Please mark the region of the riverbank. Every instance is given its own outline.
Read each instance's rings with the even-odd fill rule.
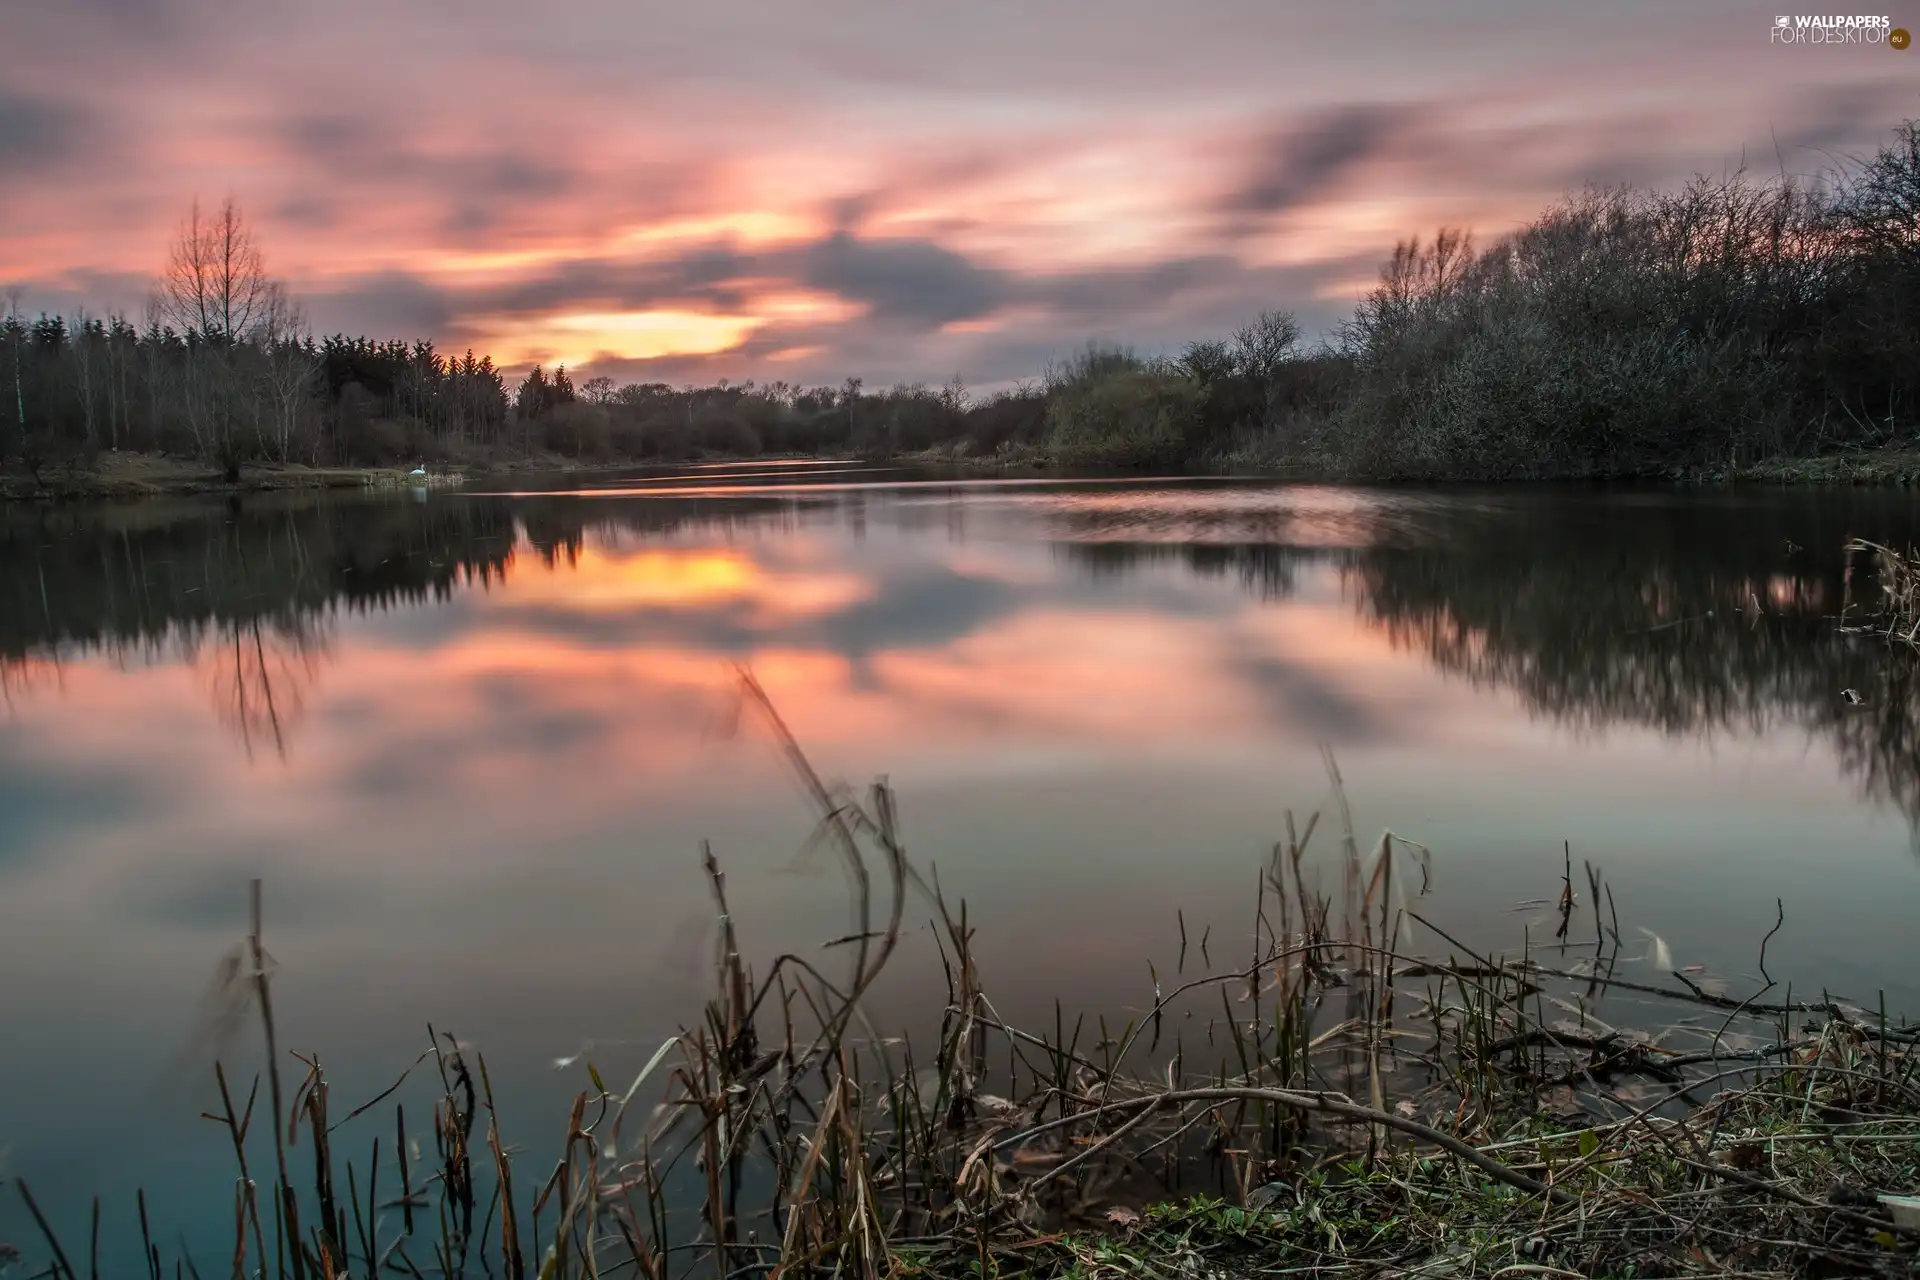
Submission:
[[[1629,482],[1717,485],[1742,484],[1903,487],[1920,486],[1920,446],[1901,446],[1874,450],[1851,450],[1805,458],[1781,457],[1730,467],[1678,470],[1605,478]],[[1059,470],[1042,447],[1018,444],[987,455],[972,455],[962,446],[946,445],[884,458],[890,463],[944,467],[992,476],[1049,475]],[[1285,460],[1265,451],[1236,450],[1202,457],[1188,469],[1197,474],[1270,476],[1279,480],[1328,484],[1380,482],[1381,477],[1317,467],[1308,462]],[[1585,480],[1593,477],[1558,477]]]
[[[18,471],[0,474],[0,500],[27,501],[108,500],[190,495],[299,490],[450,487],[476,476],[541,472],[589,472],[641,465],[633,462],[586,464],[558,455],[541,454],[429,468],[425,484],[410,475],[411,467],[316,467],[295,463],[249,464],[240,468],[236,479],[211,464],[159,454],[107,451],[88,467],[44,467],[38,478]]]
[[[211,464],[162,454],[106,451],[91,466],[44,467],[38,478],[20,471],[0,472],[0,501],[68,501],[133,499],[171,496],[338,489],[445,488],[488,477],[535,474],[582,475],[656,467],[844,461],[843,457],[816,457],[786,453],[744,456],[711,454],[683,462],[664,462],[658,458],[585,461],[550,452],[496,456],[483,455],[429,466],[425,484],[410,475],[411,467],[314,467],[301,464],[249,464],[240,468],[237,480]]]
[[[1772,1096],[1750,1095],[1734,1106],[1711,1105],[1675,1118],[1635,1120],[1616,1127],[1542,1122],[1493,1144],[1509,1169],[1527,1171],[1551,1186],[1548,1194],[1532,1194],[1480,1173],[1464,1160],[1411,1148],[1329,1163],[1302,1177],[1259,1186],[1243,1198],[1200,1197],[1109,1213],[1101,1228],[1038,1235],[1029,1245],[995,1251],[1007,1273],[1037,1280],[1088,1277],[1252,1276],[1293,1273],[1340,1277],[1839,1276],[1909,1276],[1920,1233],[1911,1201],[1884,1188],[1912,1186],[1910,1148],[1919,1134],[1913,1109],[1852,1108],[1829,1086],[1849,1068],[1836,1055],[1827,1087],[1792,1097],[1819,1069],[1800,1070]],[[903,1263],[921,1275],[958,1278],[978,1275],[978,1251],[956,1241],[947,1248],[903,1249]],[[1894,1071],[1911,1065],[1902,1047]]]
[[[109,452],[87,467],[44,468],[38,478],[19,472],[0,474],[0,501],[118,500],[168,496],[276,491],[418,487],[408,467],[314,467],[301,464],[255,464],[242,467],[236,480],[210,464],[158,454]],[[1777,458],[1733,467],[1618,478],[1711,485],[1743,484],[1907,487],[1920,486],[1920,448],[1900,447],[1868,451],[1848,451],[1807,458]],[[869,461],[894,465],[926,466],[997,477],[1042,477],[1064,473],[1042,447],[1021,444],[984,456],[949,444],[915,452],[871,456]],[[663,464],[656,459],[584,462],[558,454],[542,453],[431,467],[426,488],[452,487],[467,479],[512,474],[589,474]],[[1365,483],[1370,479],[1244,453],[1203,457],[1189,469],[1196,474],[1261,475],[1294,482]],[[793,454],[701,459],[745,463],[796,460]]]
[[[357,489],[397,486],[406,483],[406,468],[311,467],[299,464],[250,465],[240,468],[237,480],[212,465],[157,454],[105,452],[89,467],[44,467],[38,477],[17,473],[0,475],[0,499],[19,501],[46,501],[135,498],[277,490]]]
[[[1780,458],[1742,466],[1734,471],[1733,478],[1739,481],[1778,484],[1889,486],[1909,487],[1920,485],[1920,448],[1908,446],[1877,450],[1840,453],[1810,458]]]

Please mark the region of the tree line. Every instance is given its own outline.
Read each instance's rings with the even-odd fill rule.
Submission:
[[[232,202],[182,224],[140,324],[123,315],[24,316],[12,294],[0,330],[11,404],[0,410],[0,457],[31,470],[90,461],[101,449],[162,450],[236,469],[252,460],[366,465],[418,459],[454,462],[545,452],[586,460],[928,451],[1085,467],[1274,466],[1378,477],[1642,476],[1907,441],[1920,417],[1920,122],[1906,121],[1877,153],[1816,179],[1736,173],[1671,190],[1592,189],[1559,202],[1520,230],[1482,247],[1456,228],[1396,245],[1375,286],[1326,340],[1307,346],[1291,313],[1269,310],[1228,338],[1194,341],[1173,357],[1147,358],[1121,347],[1092,345],[1015,389],[974,397],[960,381],[869,390],[858,377],[833,386],[721,381],[704,387],[616,383],[537,367],[512,386],[486,355],[440,353],[431,342],[312,335],[285,290],[268,276],[257,240]]]

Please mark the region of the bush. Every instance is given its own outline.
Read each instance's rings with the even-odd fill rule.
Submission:
[[[1173,371],[1154,368],[1108,368],[1080,376],[1057,387],[1049,398],[1047,449],[1055,461],[1065,465],[1134,468],[1179,465],[1194,455],[1205,434],[1202,390],[1191,380]]]
[[[972,406],[966,411],[962,425],[962,436],[970,454],[989,455],[1016,444],[1037,445],[1045,439],[1048,425],[1048,403],[1045,394],[1036,388],[1024,387],[999,394]]]

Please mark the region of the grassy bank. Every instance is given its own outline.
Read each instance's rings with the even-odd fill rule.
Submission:
[[[1905,446],[1866,450],[1848,450],[1810,457],[1777,457],[1736,465],[1654,468],[1613,478],[1628,480],[1715,485],[1748,484],[1808,486],[1920,487],[1920,450]],[[1197,474],[1260,475],[1307,483],[1363,483],[1377,478],[1321,460],[1302,460],[1256,446],[1215,450],[1183,466],[1168,468]],[[895,463],[947,467],[973,474],[1001,476],[1062,474],[1081,469],[1064,467],[1043,445],[1013,446],[983,455],[973,453],[962,444],[941,445],[904,454],[882,456]]]
[[[37,501],[144,498],[162,496],[292,490],[438,488],[457,486],[470,476],[521,472],[584,471],[596,468],[559,455],[486,458],[451,466],[434,464],[424,480],[410,475],[413,465],[358,467],[317,467],[294,463],[249,463],[230,471],[193,460],[156,453],[104,451],[91,462],[42,467],[37,476],[21,471],[0,475],[0,500]]]
[[[413,465],[354,467],[317,467],[300,464],[257,463],[240,466],[232,473],[195,460],[156,453],[104,451],[91,463],[43,467],[37,476],[20,471],[0,474],[0,501],[49,501],[128,498],[289,490],[429,488],[456,487],[473,478],[532,474],[589,474],[662,465],[657,459],[604,458],[587,460],[552,452],[523,453],[470,449],[457,458],[430,463],[425,481],[411,475]],[[714,454],[674,465],[814,460],[791,454],[749,456]]]
[[[267,1066],[252,1082],[223,1065],[214,1112],[236,1155],[231,1238],[220,1249],[234,1275],[760,1276],[1181,1277],[1294,1273],[1363,1276],[1897,1275],[1911,1272],[1920,1229],[1905,1198],[1920,1190],[1920,1031],[1879,1006],[1797,989],[1770,971],[1763,935],[1751,979],[1673,971],[1657,938],[1632,955],[1603,875],[1593,866],[1543,868],[1542,928],[1512,955],[1483,954],[1453,938],[1421,908],[1436,869],[1425,850],[1388,833],[1362,851],[1329,757],[1335,817],[1286,822],[1258,884],[1250,935],[1219,938],[1176,917],[1181,952],[1170,972],[1143,965],[1141,1005],[1124,1021],[1056,1014],[1051,1027],[1021,1028],[1004,1019],[981,972],[975,922],[903,848],[893,794],[882,784],[863,797],[821,781],[750,676],[741,676],[744,706],[768,727],[820,812],[819,840],[849,873],[854,929],[820,950],[749,964],[715,856],[703,859],[717,922],[713,995],[694,1024],[662,1043],[633,1078],[608,1082],[591,1060],[575,1064],[581,1088],[548,1141],[529,1151],[503,1136],[526,1128],[497,1107],[484,1054],[446,1034],[377,1098],[335,1103],[320,1061],[274,1020],[272,969],[258,924],[222,967],[227,1008],[254,1014]],[[946,990],[917,1033],[873,1026],[868,995],[927,919]],[[73,1278],[92,1248],[33,1198],[30,1174],[16,1186],[41,1235],[16,1244],[45,1275]],[[178,1260],[142,1214],[142,1251],[162,1275]]]
[[[392,468],[313,468],[300,465],[240,467],[237,477],[205,464],[153,454],[106,452],[92,464],[43,468],[37,476],[25,473],[0,475],[0,498],[13,500],[112,499],[249,490],[371,487],[401,474]]]
[[[1742,481],[1783,484],[1871,485],[1911,487],[1920,484],[1920,451],[1909,446],[1874,450],[1845,452],[1809,458],[1779,458],[1739,467],[1733,471],[1731,478]]]

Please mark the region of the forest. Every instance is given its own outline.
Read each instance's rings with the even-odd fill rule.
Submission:
[[[858,376],[824,388],[752,381],[688,387],[573,377],[562,367],[510,379],[485,354],[441,352],[431,341],[311,334],[286,290],[268,277],[255,234],[232,202],[184,222],[143,317],[24,314],[15,293],[0,324],[0,460],[18,474],[87,466],[104,450],[162,452],[227,469],[262,461],[362,467],[417,460],[464,466],[535,454],[598,462],[782,455],[938,456],[1080,468],[1268,469],[1347,478],[1487,479],[1663,476],[1909,443],[1920,420],[1920,121],[1904,122],[1878,151],[1812,177],[1739,171],[1666,190],[1590,188],[1559,201],[1518,231],[1484,244],[1452,227],[1398,244],[1349,318],[1312,344],[1287,310],[1268,310],[1229,336],[1196,340],[1169,357],[1092,343],[1019,386],[976,397],[958,380],[869,390]]]

